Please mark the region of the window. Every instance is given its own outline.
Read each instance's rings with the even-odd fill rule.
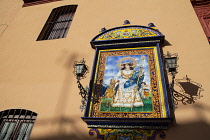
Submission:
[[[76,12],[77,5],[66,5],[68,6],[64,6],[53,9],[50,15],[41,32],[37,40],[37,41],[42,40],[49,40],[54,39],[65,38],[67,34],[72,21],[74,16],[75,10]]]
[[[197,15],[199,20],[206,35],[209,42],[210,44],[210,1],[208,0],[191,0],[191,2]]]
[[[60,0],[23,0],[24,2],[23,8],[24,7],[26,7],[36,5],[47,3],[58,1],[62,1]]]
[[[0,140],[8,140],[12,139],[19,140],[28,140],[34,123],[37,116],[37,114],[31,111],[22,109],[9,109],[11,110],[7,110],[0,112]]]

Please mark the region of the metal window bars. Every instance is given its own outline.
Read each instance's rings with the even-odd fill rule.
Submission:
[[[65,38],[67,34],[74,16],[77,6],[78,5],[67,5],[65,6],[64,6],[53,9],[50,15],[41,32],[37,40],[49,40],[54,39]]]
[[[11,110],[7,110],[0,112],[0,140],[8,140],[12,139],[21,140],[28,140],[34,123],[37,116],[38,115],[34,112],[28,110],[22,109],[9,109]]]

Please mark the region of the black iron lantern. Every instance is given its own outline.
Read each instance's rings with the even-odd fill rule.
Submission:
[[[167,67],[169,72],[176,72],[177,66],[177,57],[167,57],[169,58],[165,58],[165,62],[166,66]]]
[[[86,74],[87,68],[85,64],[76,64],[75,67],[75,71],[77,76],[80,77],[84,76],[85,72]]]
[[[85,75],[89,72],[88,68],[89,69],[87,65],[85,63],[84,57],[81,61],[75,61],[74,64],[74,76],[75,74],[77,81],[79,91],[80,90],[79,94],[81,95],[82,99],[81,101],[82,105],[81,104],[80,108],[82,112],[86,107],[87,101],[88,89],[89,89],[88,87],[84,88],[80,82],[81,79],[85,78]]]
[[[85,60],[83,59],[80,61],[75,61],[74,66],[74,73],[78,80],[79,79],[83,79],[85,76],[88,70],[88,68],[86,64],[85,65]]]
[[[172,54],[168,52],[166,53],[168,54],[164,55],[164,57],[165,65],[168,70],[168,72],[172,74],[172,75],[177,73],[177,69],[178,65],[177,66],[178,54],[177,53],[173,54]]]

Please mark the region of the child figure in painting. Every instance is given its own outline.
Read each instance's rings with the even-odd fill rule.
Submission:
[[[131,111],[134,106],[143,106],[143,102],[140,96],[139,92],[140,84],[144,78],[144,74],[141,72],[137,70],[134,70],[134,65],[132,62],[129,62],[121,64],[121,69],[116,76],[115,79],[118,83],[116,95],[114,96],[114,100],[112,104],[112,107],[130,107],[131,109]]]
[[[149,99],[149,92],[150,88],[149,85],[146,84],[146,82],[142,82],[141,84],[141,88],[140,93],[142,98],[147,99]]]

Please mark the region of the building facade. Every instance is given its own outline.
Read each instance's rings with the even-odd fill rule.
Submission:
[[[8,111],[2,114],[7,118],[11,117],[9,112],[13,113],[13,120],[17,119],[15,112],[19,112],[20,116],[24,116],[33,122],[33,127],[29,125],[27,128],[31,128],[30,140],[65,140],[70,139],[74,140],[93,139],[97,139],[96,135],[89,137],[87,125],[81,118],[84,113],[79,108],[81,104],[81,99],[73,71],[74,61],[85,59],[90,71],[85,79],[81,81],[83,85],[89,85],[89,81],[91,74],[95,51],[91,46],[90,42],[104,27],[107,29],[122,26],[125,20],[129,20],[132,25],[140,25],[147,26],[150,22],[154,23],[159,31],[165,35],[165,41],[163,45],[163,53],[167,55],[167,52],[178,54],[178,73],[176,74],[174,87],[175,91],[173,97],[177,106],[174,112],[175,116],[175,121],[166,132],[166,140],[188,140],[208,139],[210,136],[209,132],[210,128],[210,95],[208,94],[210,91],[209,83],[210,75],[208,68],[210,68],[208,63],[210,59],[208,53],[210,50],[208,34],[209,22],[205,22],[205,30],[203,30],[202,25],[190,0],[181,1],[165,0],[149,0],[145,1],[135,0],[130,1],[124,0],[108,0],[104,1],[94,0],[7,0],[0,0],[0,8],[0,91],[0,111]],[[205,21],[209,21],[209,10],[205,11]],[[169,82],[171,82],[172,76],[168,75]],[[56,25],[52,27],[51,24]],[[157,140],[161,138],[156,137]]]

